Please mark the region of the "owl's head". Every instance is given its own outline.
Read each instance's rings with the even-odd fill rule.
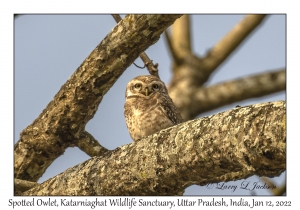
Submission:
[[[126,91],[126,98],[130,97],[131,96],[135,96],[148,97],[158,92],[167,94],[167,89],[165,85],[158,77],[150,75],[140,75],[142,76],[138,76],[133,79],[127,84]]]

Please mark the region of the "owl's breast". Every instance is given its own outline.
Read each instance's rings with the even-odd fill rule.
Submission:
[[[175,125],[166,115],[165,111],[161,105],[158,100],[154,97],[148,100],[138,100],[136,99],[131,101],[130,111],[126,117],[126,121],[129,132],[131,136],[134,140],[137,140],[155,133],[161,130],[169,127]],[[126,103],[125,105],[125,111],[126,109]]]

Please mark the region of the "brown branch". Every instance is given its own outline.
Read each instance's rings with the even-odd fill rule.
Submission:
[[[166,129],[133,143],[118,148],[99,157],[94,157],[46,181],[40,185],[24,193],[24,195],[127,195],[182,195],[185,188],[193,184],[201,185],[243,179],[254,175],[271,177],[280,175],[286,168],[286,107],[284,101],[278,101],[237,108],[208,117],[187,122]]]
[[[274,190],[274,195],[277,196],[281,196],[285,194],[286,192],[286,182],[281,186],[275,191]]]
[[[179,57],[177,55],[174,48],[169,34],[167,30],[166,30],[164,34],[165,36],[165,38],[167,42],[167,46],[169,50],[172,57],[173,61],[175,64],[175,65],[179,65],[181,61]]]
[[[172,34],[171,38],[172,44],[174,48],[175,54],[176,52],[177,57],[183,58],[192,54],[191,43],[191,36],[190,19],[189,15],[183,15],[182,17],[176,20],[171,29],[172,29]]]
[[[35,182],[25,181],[27,180],[14,179],[14,194],[17,195],[21,195],[23,191],[24,192],[30,189],[39,185],[39,184]]]
[[[140,58],[142,59],[150,74],[155,76],[159,78],[160,78],[158,72],[158,63],[153,64],[152,60],[150,60],[150,59],[145,52],[143,52],[140,54]]]
[[[189,45],[183,43],[190,43],[187,41],[181,41],[181,39],[186,40],[190,40],[181,36],[187,37],[188,23],[184,23],[184,21],[176,21],[174,29],[179,32],[172,37],[172,43],[176,43],[175,51],[178,57],[181,52],[180,62],[174,61],[173,70],[174,73],[169,86],[169,93],[175,104],[181,111],[185,110],[186,112],[190,112],[189,109],[196,103],[189,103],[192,101],[188,97],[194,96],[195,89],[201,89],[203,85],[209,78],[211,74],[249,35],[262,21],[266,15],[248,15],[239,23],[218,43],[214,47],[207,55],[205,58],[200,58],[190,52]],[[189,114],[182,114],[184,119],[190,119],[191,115]],[[185,46],[187,47],[180,47]]]
[[[120,15],[118,14],[112,14],[113,17],[116,22],[119,23],[122,19]]]
[[[184,119],[193,119],[198,115],[204,112],[212,110],[216,108],[236,102],[251,98],[264,96],[273,93],[285,90],[286,88],[286,73],[285,69],[280,69],[282,70],[276,71],[268,72],[234,80],[202,88],[202,87],[193,90],[190,95],[184,96],[180,93],[175,93],[181,95],[181,99],[186,104],[179,104],[180,113]]]
[[[103,97],[125,70],[129,66],[130,66],[140,53],[147,49],[151,45],[156,43],[163,31],[177,19],[181,15],[127,15],[123,21],[115,26],[105,38],[91,53],[63,86],[35,121],[21,132],[20,139],[15,146],[14,155],[15,161],[14,170],[16,178],[33,181],[37,181],[42,175],[49,165],[58,157],[63,154],[66,148],[73,146],[76,139],[80,139],[84,130],[86,124],[94,115]]]
[[[283,193],[286,193],[286,182],[284,182],[284,184],[282,186],[278,187],[271,181],[272,180],[266,177],[261,177],[259,178],[269,186],[275,186],[275,188],[274,189],[270,188],[269,190],[271,191],[273,195],[277,196],[281,196],[285,194]]]
[[[266,16],[267,15],[247,15],[244,19],[237,24],[226,36],[215,45],[203,59],[203,64],[204,68],[207,72],[209,75],[227,58],[228,58],[231,53],[250,35],[262,22]]]
[[[108,149],[99,144],[99,143],[91,134],[86,131],[82,131],[80,135],[80,138],[76,139],[76,140],[74,143],[77,147],[91,157],[96,156],[98,156],[105,153],[105,152],[109,151]]]
[[[158,63],[154,64],[152,62],[145,52],[142,52],[140,55],[140,57],[144,63],[148,70],[150,74],[155,76],[159,78],[160,78],[158,72]],[[120,16],[121,15],[116,14],[112,14],[113,17],[118,24],[122,19]]]
[[[175,66],[179,66],[184,62],[184,58],[187,57],[191,57],[193,56],[191,48],[191,39],[190,30],[191,32],[190,25],[190,19],[189,15],[184,15],[180,18],[173,24],[172,29],[172,38],[167,31],[164,32],[167,43],[167,45],[172,56],[173,60]],[[176,67],[172,70],[177,71]]]

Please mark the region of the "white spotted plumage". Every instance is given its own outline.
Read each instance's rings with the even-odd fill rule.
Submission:
[[[135,141],[157,132],[163,129],[173,126],[182,122],[182,118],[180,114],[168,94],[167,89],[164,83],[158,78],[154,76],[150,75],[144,75],[136,77],[130,81],[127,85],[126,90],[126,101],[124,107],[124,113],[126,120],[127,127],[132,138]]]

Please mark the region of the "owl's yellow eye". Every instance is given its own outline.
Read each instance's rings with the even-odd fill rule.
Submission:
[[[152,86],[153,90],[158,90],[159,88],[158,84],[153,84]]]
[[[142,84],[138,83],[134,85],[135,89],[141,89],[141,85]]]

